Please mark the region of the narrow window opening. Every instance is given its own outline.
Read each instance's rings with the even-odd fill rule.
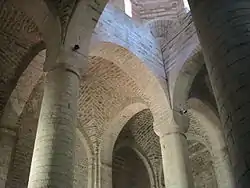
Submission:
[[[190,9],[189,5],[188,0],[183,0],[185,9],[188,11],[190,11]]]
[[[132,17],[132,5],[131,0],[124,0],[125,8],[125,13],[130,17]]]

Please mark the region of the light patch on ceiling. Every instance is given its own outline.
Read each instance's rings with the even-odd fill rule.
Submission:
[[[125,8],[125,12],[128,16],[132,17],[132,4],[130,0],[124,0]]]

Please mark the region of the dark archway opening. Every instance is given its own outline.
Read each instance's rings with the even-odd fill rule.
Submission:
[[[112,174],[112,180],[113,188],[150,188],[150,181],[148,173],[146,168],[142,161],[139,157],[134,150],[128,147],[123,147],[116,150],[113,153],[113,162],[112,167],[113,165]]]

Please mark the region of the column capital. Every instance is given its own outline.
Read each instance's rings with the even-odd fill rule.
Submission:
[[[80,79],[81,77],[81,73],[79,68],[75,66],[68,63],[60,62],[62,63],[57,63],[54,67],[53,65],[53,69],[52,67],[48,72],[54,71],[59,69],[63,70],[68,71],[74,74]]]
[[[172,117],[172,121],[171,119],[170,123],[163,123],[159,125],[158,124],[154,124],[154,130],[156,134],[160,137],[162,137],[173,134],[180,134],[185,136],[186,138],[185,133],[187,130],[183,127],[177,124],[176,123],[174,119]]]
[[[161,138],[159,139],[163,139],[165,137],[172,135],[176,135],[183,136],[186,140],[187,138],[184,132],[182,131],[180,131],[176,130],[178,131],[168,132],[163,134],[157,135]]]
[[[193,183],[191,169],[189,165],[188,150],[187,141],[184,132],[179,129],[173,129],[160,134],[159,136],[160,138],[161,151],[162,153],[164,178],[166,187],[177,188],[194,188]]]
[[[81,46],[80,46],[76,44],[69,47],[62,47],[57,57],[56,63],[49,65],[46,66],[44,71],[47,72],[49,72],[59,68],[63,68],[74,73],[79,77],[87,70],[88,58],[87,52],[83,54],[80,50]]]

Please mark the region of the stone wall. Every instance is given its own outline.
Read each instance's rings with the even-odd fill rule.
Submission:
[[[173,98],[173,93],[176,81],[183,65],[200,49],[200,45],[193,22],[192,23],[192,18],[190,13],[186,14],[185,13],[180,15],[179,19],[175,21],[169,22],[170,26],[168,26],[168,30],[170,31],[161,44],[161,46],[163,57],[164,66],[165,70],[170,93],[172,100]]]
[[[138,57],[156,76],[161,78],[165,78],[165,75],[163,67],[161,51],[157,42],[151,34],[149,29],[143,25],[134,21],[130,18],[123,12],[120,9],[116,8],[111,4],[107,4],[107,5],[100,18],[93,34],[92,39],[90,50],[94,48],[98,41],[109,42],[116,44],[123,47],[127,49]]]

